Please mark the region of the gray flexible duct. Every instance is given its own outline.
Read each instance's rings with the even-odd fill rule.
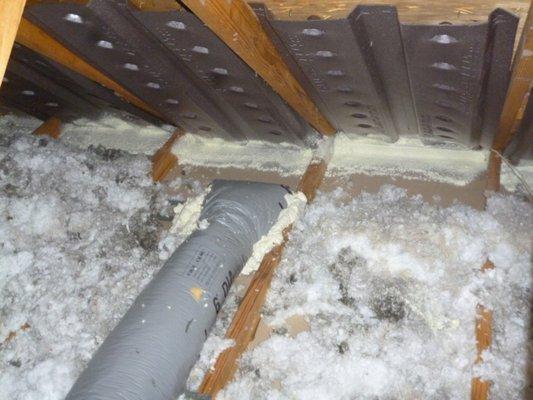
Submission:
[[[287,205],[284,199],[287,189],[278,185],[247,182],[215,181],[210,192],[206,198],[200,219],[207,219],[209,226],[203,230],[197,230],[179,247],[138,297],[126,314],[100,347],[67,396],[66,400],[173,400],[184,390],[186,381],[229,290],[231,283],[251,255],[254,243],[267,233],[276,221],[280,211]]]

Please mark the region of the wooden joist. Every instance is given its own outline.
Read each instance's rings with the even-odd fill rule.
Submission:
[[[147,104],[124,88],[119,84],[112,80],[57,41],[42,29],[23,17],[20,23],[19,29],[16,36],[16,41],[21,44],[54,61],[112,90],[118,94],[125,100],[145,111],[161,119],[165,118]]]
[[[2,0],[0,3],[0,87],[2,82],[7,66],[15,38],[24,8],[26,0]]]
[[[199,389],[200,394],[209,394],[213,399],[218,392],[226,386],[233,377],[238,367],[237,361],[254,338],[261,316],[261,311],[275,270],[280,263],[282,254],[288,239],[288,234],[293,227],[289,226],[283,232],[284,239],[282,243],[274,247],[263,259],[250,284],[244,297],[239,306],[227,332],[226,337],[235,341],[235,345],[227,349],[220,354],[212,371],[207,373]],[[327,162],[322,159],[314,159],[310,164],[299,183],[298,190],[305,194],[309,202],[313,200],[319,187],[323,180],[327,167]]]
[[[476,310],[475,332],[476,342],[476,348],[477,352],[475,362],[477,364],[483,361],[482,353],[490,348],[492,341],[492,332],[493,316],[491,310],[480,304],[478,304]],[[489,395],[490,385],[490,381],[483,380],[478,377],[473,377],[471,384],[471,400],[487,400]],[[484,264],[481,269],[483,271],[489,270],[494,268],[493,263],[488,259]]]
[[[263,28],[258,18],[248,4],[243,0],[222,1],[216,0],[183,0],[184,4],[188,6],[199,18],[257,73],[291,106],[311,125],[318,131],[325,135],[331,135],[335,133],[335,129],[318,109],[309,96],[292,74],[287,65]]]
[[[59,138],[61,134],[61,120],[57,117],[51,117],[44,122],[32,133],[38,136],[45,135],[49,136],[55,139]]]
[[[152,177],[155,182],[160,181],[164,179],[167,175],[174,167],[177,163],[177,159],[176,155],[172,153],[172,148],[174,144],[184,133],[179,127],[158,151],[153,155],[152,160]]]

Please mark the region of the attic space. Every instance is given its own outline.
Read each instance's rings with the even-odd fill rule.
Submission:
[[[0,400],[521,400],[533,399],[533,99],[533,7],[531,1],[304,0],[0,0]]]

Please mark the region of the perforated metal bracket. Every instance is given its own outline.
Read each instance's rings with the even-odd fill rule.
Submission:
[[[83,76],[21,45],[19,45],[12,51],[12,58],[19,61],[43,74],[49,79],[76,94],[85,98],[96,106],[103,109],[110,106],[137,116],[156,125],[162,122],[155,117],[132,105],[121,98],[118,94]]]
[[[117,12],[116,7],[121,6],[113,2],[91,1],[87,7],[79,4],[35,4],[26,9],[26,16],[35,23],[42,27],[59,41],[111,78],[119,83],[135,95],[153,107],[170,121],[182,125],[190,131],[202,133],[207,135],[228,137],[230,135],[193,103],[186,92],[179,86],[175,77],[176,73],[172,67],[170,72],[163,69],[169,62],[161,54],[157,54],[157,47],[153,49],[153,43],[141,33],[127,30],[129,25],[126,14]],[[197,117],[188,119],[179,118],[180,115],[194,115]],[[133,47],[128,40],[139,40]]]
[[[19,44],[15,44],[11,56],[11,61],[9,65],[7,80],[13,79],[20,84],[19,91],[13,88],[0,91],[0,96],[7,102],[35,116],[42,119],[52,116],[59,116],[64,122],[70,118],[85,117],[96,117],[110,106],[127,112],[155,124],[161,124],[160,120],[131,105],[110,90],[54,62]],[[34,90],[32,91],[46,97],[47,101],[41,104],[42,100],[28,95],[22,95],[21,91],[28,90],[30,83]],[[14,74],[20,78],[13,78]]]
[[[200,79],[209,89],[209,95],[215,99],[223,111],[248,138],[261,139],[270,137],[271,141],[286,141],[297,142],[308,135],[310,128],[287,104],[266,85],[262,79],[193,14],[183,9],[179,11],[165,12],[133,12],[134,16],[171,51],[174,56],[183,62],[193,75],[193,79]]]
[[[371,14],[373,18],[386,18],[390,20],[388,11],[396,13],[392,7],[383,8],[357,9],[346,19],[341,20],[283,21],[276,21],[258,7],[254,6],[263,24],[267,26],[267,31],[275,31],[280,40],[274,40],[275,44],[283,43],[285,47],[280,53],[291,55],[307,78],[302,84],[308,88],[311,84],[314,88],[310,93],[316,103],[323,106],[322,110],[326,116],[339,130],[374,136],[390,141],[396,140],[398,136],[387,102],[384,84],[373,55],[369,50],[372,46],[361,36],[376,35],[368,30],[371,25],[355,22]],[[398,30],[397,26],[390,26],[383,22],[384,29]],[[293,67],[295,62],[289,62]]]
[[[40,26],[69,48],[162,114],[166,119],[182,126],[189,131],[205,135],[241,140],[260,139],[301,143],[313,130],[278,97],[261,79],[194,16],[185,10],[178,12],[139,12],[129,7],[125,1],[93,0],[86,6],[75,4],[37,4],[28,8],[27,17]]]
[[[461,144],[469,148],[478,146],[483,135],[482,143],[490,143],[496,129],[508,82],[512,48],[517,21],[516,17],[502,10],[497,10],[492,13],[488,23],[465,25],[402,25],[402,32],[412,90],[423,142],[430,144],[449,141]]]
[[[63,85],[43,72],[45,64],[41,60],[32,58],[30,51],[17,44],[13,48],[12,58],[8,66],[0,94],[3,102],[14,107],[22,110],[40,119],[44,119],[54,116],[58,116],[65,120],[75,116],[85,116],[94,115],[97,111],[95,105],[75,92]]]
[[[394,6],[358,6],[346,19],[321,21],[276,21],[262,5],[254,5],[254,9],[295,75],[306,88],[319,108],[337,128],[345,132],[394,141],[400,136],[418,135],[425,144],[453,144],[471,148],[490,143],[496,129],[509,79],[509,70],[517,21],[515,16],[502,10],[495,10],[487,23],[459,25],[418,25],[400,24]]]
[[[462,25],[422,25],[400,24],[394,6],[359,6],[346,18],[338,20],[276,21],[262,5],[253,6],[265,30],[281,53],[293,73],[321,111],[339,130],[392,142],[403,136],[418,136],[425,144],[458,146],[472,148],[490,145],[496,129],[508,82],[517,18],[504,10],[493,11],[488,22]],[[148,104],[168,120],[198,134],[241,140],[254,139],[300,143],[316,133],[213,33],[188,11],[142,12],[130,8],[125,0],[91,0],[87,6],[72,3],[36,4],[28,7],[26,16],[80,56]],[[100,93],[100,98],[108,98],[109,94]]]

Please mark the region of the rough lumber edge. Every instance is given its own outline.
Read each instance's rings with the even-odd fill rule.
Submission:
[[[165,119],[162,115],[114,81],[86,62],[49,35],[42,29],[23,17],[20,24],[15,41],[52,60],[57,62],[74,71],[114,91],[127,101],[145,111],[163,120]]]
[[[62,123],[60,119],[56,117],[50,117],[45,121],[36,129],[33,131],[33,135],[47,135],[55,139],[59,139],[61,132],[61,123]]]
[[[283,231],[284,239],[282,243],[274,247],[263,259],[251,282],[226,334],[226,338],[233,339],[236,344],[220,354],[213,369],[207,373],[199,389],[200,393],[210,395],[213,399],[217,394],[232,378],[238,367],[237,361],[254,337],[258,325],[261,318],[261,309],[264,303],[275,270],[281,260],[281,256],[288,239],[288,234],[292,228],[292,224]],[[305,194],[309,203],[315,196],[318,188],[323,180],[327,167],[327,161],[314,159],[309,165],[298,186],[298,190]]]
[[[165,143],[152,157],[152,177],[154,181],[162,181],[166,176],[173,168],[177,164],[177,159],[176,155],[172,153],[172,149],[173,145],[184,133],[181,129],[177,129]]]
[[[335,133],[335,129],[315,105],[300,84],[291,73],[287,65],[264,30],[258,18],[249,5],[243,0],[222,1],[218,0],[183,0],[183,2],[218,36],[253,69],[290,105],[311,125],[318,131],[325,135],[331,135]]]
[[[0,80],[0,86],[1,86],[11,52],[26,0],[2,0],[0,3]]]

